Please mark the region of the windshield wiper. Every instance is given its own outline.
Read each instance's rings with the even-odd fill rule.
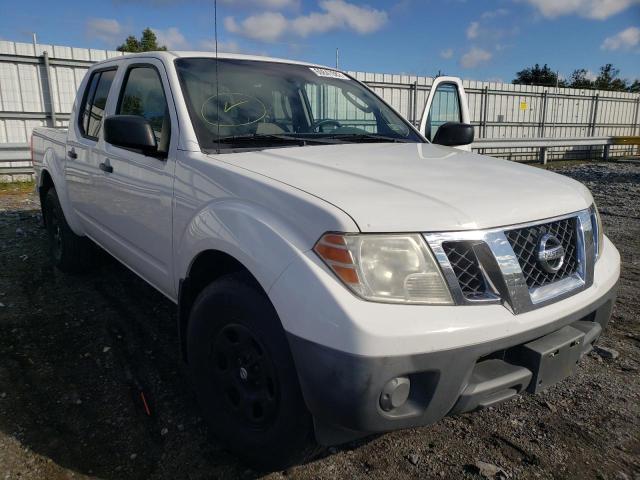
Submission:
[[[218,139],[211,139],[216,144],[230,146],[231,149],[236,148],[263,148],[277,146],[281,145],[304,146],[311,144],[331,144],[342,143],[373,142],[377,141],[386,142],[400,142],[405,143],[409,141],[394,137],[372,134],[324,134],[316,136],[312,136],[280,134],[247,134],[243,135],[234,135],[222,137]]]
[[[377,141],[384,142],[407,143],[412,143],[411,140],[388,136],[375,134],[356,133],[350,134],[343,134],[337,133],[333,134],[323,135],[323,138],[333,138],[348,141]]]
[[[328,137],[322,136],[318,137],[300,136],[284,134],[247,134],[245,135],[240,135],[221,137],[219,140],[213,139],[214,142],[224,144],[234,144],[232,143],[245,144],[246,142],[261,141],[274,141],[274,143],[279,143],[298,144],[302,146],[305,146],[309,144],[334,144],[340,142],[340,137]]]
[[[234,135],[222,137],[218,139],[212,138],[213,148],[220,145],[222,150],[233,152],[240,151],[251,151],[272,148],[302,146],[343,143],[343,141],[337,138],[333,139],[315,138],[311,137],[282,134],[248,134],[244,135]]]
[[[244,135],[235,135],[223,137],[217,139],[213,139],[213,142],[223,144],[231,144],[236,143],[243,144],[248,142],[263,141],[268,141],[292,143],[296,143],[302,146],[306,145],[306,140],[298,137],[281,134],[248,134]]]

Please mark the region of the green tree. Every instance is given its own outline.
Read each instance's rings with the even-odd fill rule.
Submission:
[[[636,93],[640,93],[640,80],[636,79],[629,87],[629,92]]]
[[[165,51],[167,50],[166,46],[162,46],[158,45],[156,34],[148,27],[143,30],[140,40],[138,40],[135,36],[131,35],[127,37],[124,43],[117,48],[118,51],[130,53],[152,51]]]
[[[148,27],[143,30],[141,39],[140,41],[141,51],[165,51],[167,50],[166,46],[159,46],[157,42],[157,37],[155,33]]]
[[[131,35],[126,38],[124,43],[117,48],[118,51],[125,52],[140,52],[140,44],[135,36]]]
[[[546,64],[542,67],[538,64],[536,64],[532,67],[528,67],[516,73],[516,77],[511,83],[516,84],[550,86],[555,87],[556,85],[561,86],[566,86],[564,80],[559,80],[556,72],[552,71],[550,67]]]
[[[600,69],[600,73],[594,83],[594,88],[602,90],[627,91],[629,87],[627,81],[619,78],[619,70],[609,63],[604,65]]]
[[[592,80],[588,78],[588,71],[583,68],[581,69],[577,69],[573,71],[569,78],[568,86],[571,88],[581,89],[590,88],[595,88]]]

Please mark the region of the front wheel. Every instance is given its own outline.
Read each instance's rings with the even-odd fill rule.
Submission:
[[[216,435],[230,450],[256,468],[269,471],[283,469],[311,458],[320,451],[315,441],[312,418],[304,402],[286,337],[275,310],[266,296],[247,274],[231,274],[211,283],[197,298],[191,311],[187,336],[188,361],[203,414]]]

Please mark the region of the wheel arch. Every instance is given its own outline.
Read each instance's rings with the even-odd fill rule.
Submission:
[[[245,273],[249,279],[253,282],[255,287],[268,296],[253,273],[241,262],[235,257],[224,251],[212,249],[207,249],[196,255],[189,266],[186,276],[180,280],[178,295],[178,324],[179,344],[182,358],[187,363],[186,346],[186,335],[191,307],[199,294],[209,285],[216,280],[226,275],[234,273]]]
[[[36,175],[38,192],[42,206],[48,192],[51,188],[55,188],[64,216],[71,229],[76,235],[85,236],[84,230],[70,200],[68,191],[68,183],[66,179],[63,153],[56,150],[55,146],[50,146],[46,150],[43,156],[40,172]]]

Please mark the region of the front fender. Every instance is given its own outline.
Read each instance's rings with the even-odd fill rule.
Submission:
[[[177,280],[187,277],[193,260],[203,251],[214,250],[223,252],[233,257],[246,267],[260,284],[264,290],[268,290],[299,252],[312,247],[309,243],[309,235],[305,235],[290,221],[262,206],[236,199],[225,199],[209,203],[194,216],[184,230],[176,246],[176,274]]]

